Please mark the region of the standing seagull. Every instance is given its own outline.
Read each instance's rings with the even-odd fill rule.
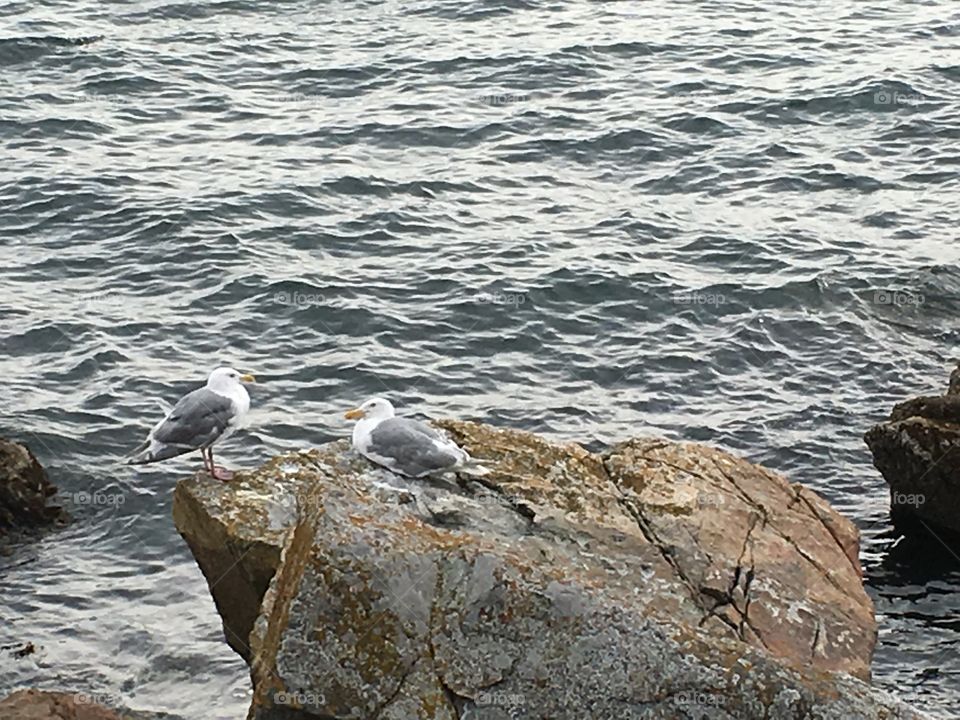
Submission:
[[[395,417],[395,410],[390,402],[382,398],[373,398],[345,414],[345,418],[357,421],[352,436],[353,447],[362,455],[373,462],[401,475],[416,478],[462,469],[469,470],[478,475],[488,472],[473,460],[467,452],[425,423],[411,419]]]
[[[204,468],[213,477],[225,482],[233,477],[233,473],[214,464],[212,449],[213,444],[230,436],[238,426],[250,407],[250,398],[242,383],[256,381],[252,375],[242,374],[230,367],[220,367],[210,373],[205,387],[197,389],[182,397],[162,421],[151,430],[146,441],[133,452],[127,464],[146,464],[178,456],[199,449],[204,460]]]

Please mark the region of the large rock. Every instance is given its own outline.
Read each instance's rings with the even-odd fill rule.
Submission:
[[[249,717],[258,720],[325,718],[433,719],[580,718],[909,718],[920,717],[853,676],[867,679],[876,633],[872,607],[860,580],[857,529],[810,490],[719,450],[661,440],[633,440],[599,456],[575,444],[555,446],[531,434],[449,421],[442,425],[493,471],[479,482],[403,481],[349,452],[344,442],[279,457],[226,485],[202,475],[178,483],[173,515],[210,585],[229,643],[250,662],[255,692]]]
[[[889,485],[891,518],[896,527],[904,533],[927,536],[930,532],[960,535],[960,518],[956,511],[960,495],[960,414],[960,367],[952,373],[949,388],[946,395],[918,397],[896,405],[887,421],[870,428],[865,435],[865,440],[873,455],[874,464]]]
[[[11,533],[30,530],[66,520],[66,515],[61,507],[48,505],[48,498],[56,493],[56,489],[48,480],[44,469],[26,446],[0,438],[0,539]]]

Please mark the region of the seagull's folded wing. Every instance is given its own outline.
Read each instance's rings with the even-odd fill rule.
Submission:
[[[196,449],[206,446],[218,438],[228,426],[235,413],[233,402],[228,398],[206,388],[201,388],[184,396],[174,407],[168,416],[154,431],[153,440],[166,445]]]
[[[392,460],[391,465],[403,473],[414,477],[451,467],[460,459],[454,448],[449,447],[449,443],[431,428],[417,421],[400,418],[390,418],[378,424],[371,433],[368,451],[372,454]]]

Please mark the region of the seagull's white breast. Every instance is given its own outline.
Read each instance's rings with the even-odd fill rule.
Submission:
[[[363,418],[355,424],[352,435],[352,443],[355,449],[362,454],[366,453],[369,449],[371,442],[371,435],[373,431],[379,424],[383,418]]]
[[[250,398],[246,388],[242,385],[237,385],[231,398],[233,402],[235,411],[234,424],[238,423],[247,413],[250,407]]]
[[[250,398],[246,388],[241,385],[234,386],[227,392],[213,391],[218,394],[229,399],[231,402],[234,412],[222,434],[217,438],[216,442],[222,441],[229,437],[241,424],[250,407]]]

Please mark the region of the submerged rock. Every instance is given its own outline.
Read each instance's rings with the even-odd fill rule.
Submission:
[[[469,481],[405,481],[354,455],[343,440],[312,451],[281,456],[225,485],[201,474],[177,484],[173,515],[210,585],[229,643],[250,663],[255,695],[249,717],[256,720],[510,718],[914,718],[920,716],[866,684],[876,633],[872,604],[861,586],[857,529],[816,494],[763,468],[710,447],[652,439],[634,440],[597,455],[576,444],[556,445],[528,433],[451,420],[440,424],[492,473]]]
[[[66,520],[66,513],[61,507],[48,505],[47,500],[57,492],[56,487],[50,483],[42,466],[26,446],[0,438],[0,539],[15,532],[31,530]]]
[[[0,719],[5,720],[157,720],[177,720],[165,714],[146,713],[131,711],[116,711],[98,704],[95,699],[82,693],[69,693],[27,689],[17,691],[0,700]]]
[[[880,471],[890,488],[891,521],[903,533],[925,536],[930,532],[960,535],[960,516],[956,513],[957,502],[960,497],[960,435],[960,394],[956,394],[960,373],[959,368],[952,373],[947,394],[940,396],[923,396],[903,402],[895,406],[888,421],[870,428],[865,435],[865,440],[872,453],[874,466]]]

